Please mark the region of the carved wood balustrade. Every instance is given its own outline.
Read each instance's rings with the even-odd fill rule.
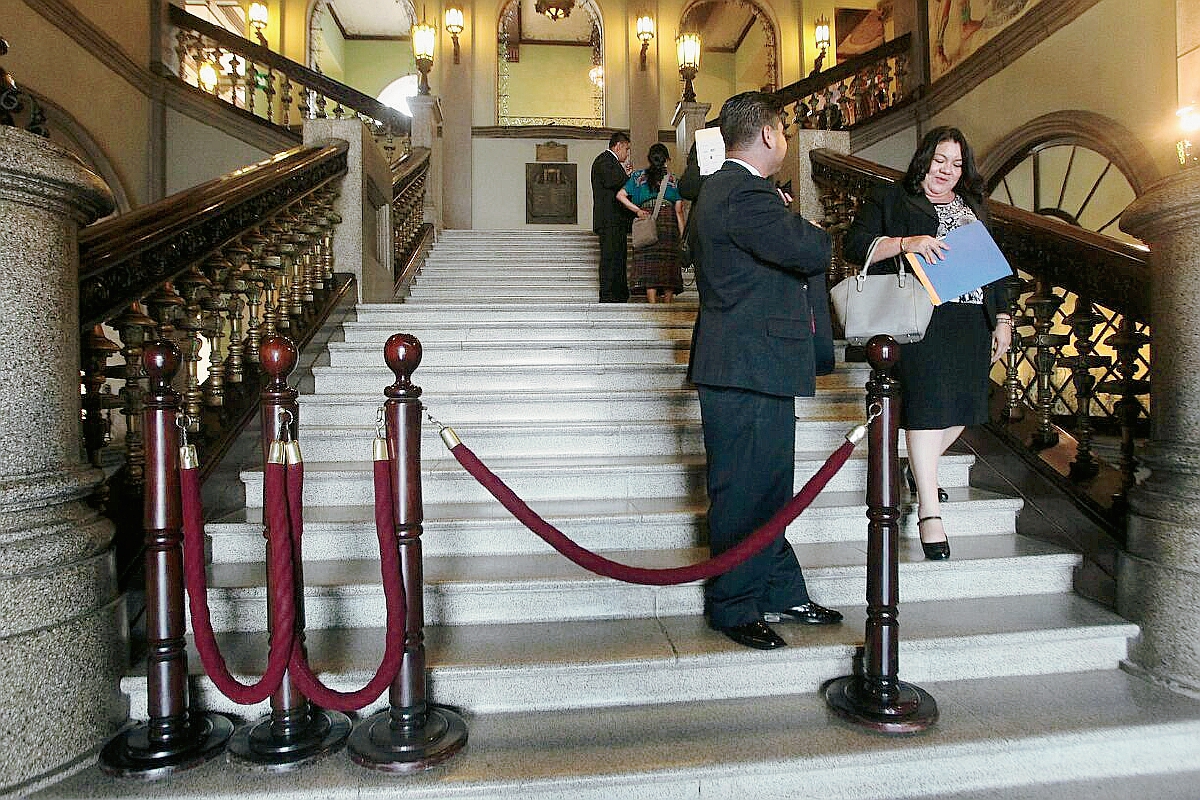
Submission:
[[[429,167],[430,151],[426,148],[414,148],[412,152],[399,160],[392,165],[393,190],[392,209],[393,243],[393,268],[394,282],[397,288],[408,285],[423,262],[434,241],[435,226],[426,220],[427,182]]]
[[[1016,324],[1010,354],[993,368],[993,427],[1032,455],[1065,443],[1072,451],[1071,463],[1060,470],[1081,499],[1117,525],[1124,508],[1124,496],[1137,477],[1136,441],[1148,435],[1150,398],[1150,278],[1147,249],[1054,221],[993,200],[990,207],[992,235],[1018,274],[1009,281],[1011,310]],[[814,179],[821,189],[826,226],[834,236],[834,254],[828,282],[832,285],[854,269],[841,258],[841,241],[861,199],[874,187],[898,180],[903,174],[856,157],[819,149],[810,154]],[[1097,432],[1120,437],[1111,467],[1094,451]]]
[[[286,131],[298,141],[300,128],[305,119],[340,119],[357,117],[366,123],[390,161],[409,150],[410,119],[378,100],[282,56],[266,47],[250,41],[188,13],[176,5],[169,5],[170,47],[168,62],[163,67],[166,79],[181,81],[249,115]],[[217,82],[206,86],[205,77]]]
[[[143,349],[151,340],[170,339],[180,348],[184,362],[175,386],[182,396],[188,441],[200,448],[205,478],[212,472],[256,409],[262,381],[258,347],[267,334],[283,333],[301,348],[312,338],[333,308],[354,295],[354,276],[335,272],[331,237],[341,219],[333,208],[347,165],[347,144],[334,142],[322,147],[298,147],[146,207],[87,227],[80,236],[81,373],[84,444],[90,461],[112,473],[108,483],[95,499],[118,524],[117,547],[121,566],[138,566],[144,463],[140,418],[148,382],[140,360]]]

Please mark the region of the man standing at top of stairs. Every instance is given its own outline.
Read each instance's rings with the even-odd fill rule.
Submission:
[[[591,167],[591,186],[593,198],[593,232],[599,236],[600,250],[599,279],[599,302],[625,303],[629,295],[626,275],[627,243],[631,215],[616,199],[617,191],[623,187],[631,170],[629,160],[630,136],[622,130],[612,133],[608,148],[596,157]]]

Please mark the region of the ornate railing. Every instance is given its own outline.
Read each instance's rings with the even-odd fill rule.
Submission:
[[[1148,435],[1150,392],[1150,280],[1147,248],[1130,245],[993,201],[990,205],[992,234],[1019,275],[1010,280],[1011,309],[1017,330],[1008,356],[994,367],[992,375],[996,387],[993,426],[1034,454],[1065,444],[1073,450],[1061,470],[1083,498],[1111,520],[1119,519],[1125,493],[1134,483],[1136,470],[1135,441]],[[841,256],[841,241],[862,197],[873,187],[898,180],[902,174],[858,158],[817,149],[810,154],[814,179],[821,189],[826,224],[836,240],[829,284],[846,277],[850,269]],[[1097,430],[1121,437],[1114,473],[1095,455],[1094,437]]]
[[[430,160],[430,151],[425,148],[416,148],[408,155],[392,165],[392,179],[393,273],[395,286],[399,289],[408,285],[419,268],[433,243],[435,226],[426,220],[425,208]]]
[[[90,462],[111,472],[111,479],[94,499],[118,524],[118,556],[123,564],[137,564],[145,462],[140,420],[147,383],[141,357],[145,343],[158,339],[173,339],[184,357],[178,383],[188,440],[205,452],[205,469],[211,472],[255,411],[261,386],[259,343],[269,334],[283,333],[302,349],[330,312],[355,285],[352,276],[334,273],[332,237],[341,217],[333,208],[347,166],[347,145],[340,141],[316,148],[299,147],[125,215],[89,226],[80,236],[80,301],[84,444]]]
[[[824,71],[815,73],[774,93],[787,106],[792,106],[793,123],[802,128],[835,130],[850,129],[881,113],[900,106],[915,98],[920,85],[920,76],[913,73],[909,64],[912,34],[905,34],[863,54]]]
[[[4,68],[0,66],[0,125],[18,127],[18,116],[24,117],[24,128],[32,133],[49,138],[49,131],[46,126],[46,117],[36,100],[20,88],[15,80]],[[0,37],[0,56],[8,55],[9,47],[7,41]]]
[[[189,14],[176,5],[169,7],[170,33],[174,46],[165,67],[169,72],[167,79],[176,79],[209,94],[243,112],[299,137],[300,126],[305,119],[343,118],[358,117],[368,125],[390,160],[408,150],[409,118],[369,96],[288,59],[262,46]]]

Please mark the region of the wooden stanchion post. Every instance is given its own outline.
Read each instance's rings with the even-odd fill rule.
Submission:
[[[242,727],[234,735],[229,745],[230,756],[247,765],[270,771],[285,771],[293,769],[338,751],[345,743],[351,728],[350,719],[343,713],[315,708],[295,686],[289,672],[284,674],[280,687],[271,697],[271,714],[263,720]],[[299,408],[297,391],[288,386],[287,378],[295,367],[299,353],[293,343],[281,335],[265,336],[260,345],[260,362],[269,379],[262,392],[261,412],[263,463],[278,432],[288,431],[292,440],[297,441]],[[295,634],[304,646],[304,592],[303,567],[299,553],[294,551],[293,565],[295,592]],[[271,620],[271,588],[268,584],[268,620]],[[267,563],[272,563],[268,552]]]
[[[185,642],[182,518],[179,473],[180,428],[176,425],[181,398],[170,386],[182,360],[179,349],[171,342],[159,341],[146,347],[142,356],[151,386],[144,402],[142,415],[145,461],[144,523],[145,537],[148,722],[127,729],[106,744],[99,757],[100,768],[109,775],[155,780],[199,765],[223,753],[234,727],[223,715],[198,713],[189,708],[187,656]]]
[[[408,334],[395,334],[389,338],[384,348],[385,361],[397,378],[385,391],[384,416],[390,457],[401,568],[407,600],[404,659],[399,673],[389,690],[390,709],[377,713],[357,725],[347,745],[353,762],[371,769],[396,773],[410,773],[429,769],[452,757],[465,746],[468,734],[464,720],[452,710],[427,703],[421,540],[423,517],[420,468],[421,388],[411,383],[411,376],[421,361],[421,343]]]
[[[938,720],[937,702],[923,689],[898,679],[899,624],[898,615],[899,464],[898,439],[900,402],[899,385],[890,373],[900,356],[899,346],[890,336],[873,336],[865,350],[873,371],[866,388],[868,414],[880,413],[868,430],[867,504],[868,508],[867,613],[861,671],[831,681],[823,688],[827,703],[834,712],[846,720],[882,733],[901,734],[922,731]]]

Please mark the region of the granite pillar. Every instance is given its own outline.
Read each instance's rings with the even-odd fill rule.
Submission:
[[[681,101],[677,106],[672,118],[672,125],[676,130],[676,146],[680,164],[686,166],[686,157],[695,139],[695,131],[704,127],[708,113],[711,109],[711,104],[705,103]]]
[[[0,245],[0,351],[5,355],[0,362],[0,750],[0,793],[26,791],[90,760],[126,716],[126,706],[118,688],[126,649],[111,550],[112,525],[84,503],[103,477],[81,459],[77,235],[80,227],[113,209],[112,195],[104,183],[64,149],[17,128],[0,126],[0,217],[5,223]]]
[[[306,146],[320,146],[332,138],[348,142],[346,176],[342,179],[334,206],[342,221],[334,228],[333,243],[334,271],[354,273],[358,282],[358,301],[377,303],[392,301],[394,295],[393,254],[391,227],[392,184],[390,167],[385,154],[366,125],[354,117],[345,119],[314,119],[304,121],[303,140]]]
[[[443,187],[442,152],[440,130],[443,119],[439,98],[428,95],[419,95],[408,99],[412,113],[411,142],[413,147],[424,147],[430,150],[429,170],[426,182],[424,222],[435,225],[437,232],[442,231],[442,207]]]
[[[803,217],[814,222],[822,222],[825,212],[820,200],[821,192],[812,177],[812,162],[810,156],[812,150],[822,148],[832,150],[840,154],[850,154],[850,133],[846,131],[799,129],[791,135],[787,156],[776,178],[782,185],[791,180],[794,201],[792,208]]]
[[[1120,560],[1118,575],[1118,612],[1141,626],[1140,635],[1131,646],[1129,659],[1134,668],[1167,685],[1190,692],[1200,692],[1200,324],[1196,324],[1200,300],[1200,168],[1193,168],[1158,182],[1132,204],[1121,217],[1121,228],[1149,243],[1152,278],[1151,349],[1153,390],[1151,410],[1151,438],[1142,461],[1151,471],[1143,483],[1131,491],[1127,551]]]

